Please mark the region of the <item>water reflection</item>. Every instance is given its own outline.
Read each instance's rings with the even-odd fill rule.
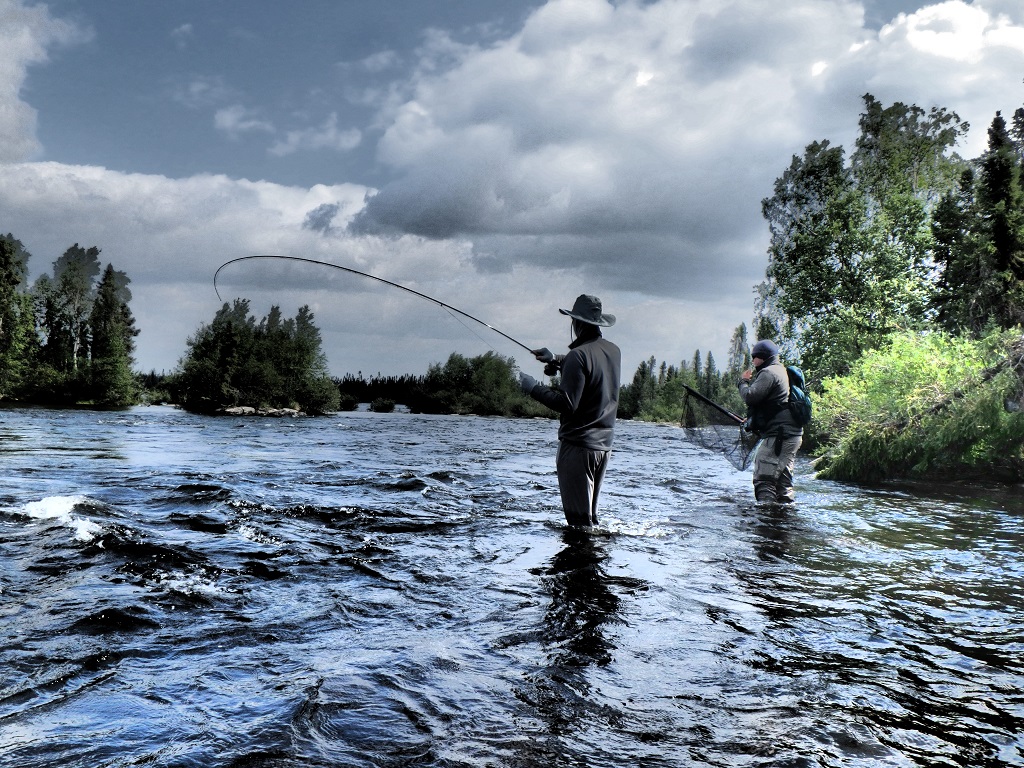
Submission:
[[[563,535],[564,546],[552,559],[543,576],[551,601],[545,614],[542,637],[551,650],[550,657],[553,664],[565,667],[585,667],[591,664],[605,665],[612,661],[615,644],[605,635],[605,625],[620,620],[620,599],[609,587],[609,577],[603,565],[609,556],[603,544],[589,533],[569,528]]]
[[[784,559],[788,554],[791,543],[791,535],[792,517],[795,508],[790,505],[769,504],[756,506],[757,515],[754,527],[755,539],[755,552],[761,560],[770,562]]]
[[[595,727],[615,727],[622,721],[622,714],[613,702],[607,702],[594,681],[594,669],[611,666],[617,647],[609,627],[625,623],[623,599],[616,590],[632,591],[646,586],[638,580],[611,576],[607,569],[610,541],[579,530],[566,529],[563,534],[563,546],[544,567],[535,570],[550,600],[542,619],[539,638],[544,648],[546,663],[529,677],[519,695],[533,710],[550,737],[534,743],[531,764],[558,765],[574,751],[562,740]]]

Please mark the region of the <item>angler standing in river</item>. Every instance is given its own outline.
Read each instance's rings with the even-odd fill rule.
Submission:
[[[559,313],[572,317],[572,331],[575,337],[566,355],[555,355],[546,348],[532,350],[537,360],[546,363],[545,373],[552,375],[561,371],[558,387],[544,386],[528,374],[520,373],[522,391],[561,414],[556,468],[563,508],[568,525],[592,526],[597,524],[598,497],[610,455],[619,396],[621,357],[619,347],[602,337],[601,327],[611,327],[615,321],[614,315],[604,314],[601,301],[595,296],[583,294],[577,298],[571,310],[559,309]]]
[[[753,483],[756,501],[768,503],[791,503],[795,501],[793,478],[796,456],[802,442],[803,429],[796,421],[789,408],[790,392],[789,378],[786,369],[779,360],[779,349],[772,340],[758,340],[750,350],[755,369],[743,372],[738,386],[740,395],[749,408],[751,431],[763,436],[754,458]]]

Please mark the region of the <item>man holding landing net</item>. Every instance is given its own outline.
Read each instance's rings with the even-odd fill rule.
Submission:
[[[770,340],[758,340],[751,349],[754,369],[743,372],[739,387],[740,396],[748,406],[750,418],[750,429],[762,437],[754,458],[753,479],[755,498],[758,502],[775,503],[794,503],[793,473],[797,453],[802,441],[803,430],[789,408],[790,392],[789,377],[786,369],[779,360],[777,344]]]
[[[561,374],[558,387],[544,386],[527,374],[519,374],[523,392],[560,414],[559,441],[556,468],[564,514],[570,526],[592,526],[597,524],[598,497],[610,454],[619,395],[621,356],[619,347],[603,338],[600,328],[614,325],[615,316],[603,313],[600,298],[580,294],[571,310],[559,309],[559,313],[572,317],[572,331],[575,336],[566,355],[555,355],[546,348],[532,351],[537,360],[546,363],[545,371],[548,375]]]

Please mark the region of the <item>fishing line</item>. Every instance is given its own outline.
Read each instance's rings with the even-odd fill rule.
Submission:
[[[213,282],[218,299],[222,300],[217,285],[217,278],[222,269],[232,264],[243,261],[261,259],[272,259],[301,262],[329,267],[360,276],[369,278],[409,293],[438,305],[451,313],[453,312],[486,327],[532,354],[533,350],[527,345],[480,319],[466,312],[428,295],[407,287],[372,274],[329,262],[303,257],[276,255],[250,255],[235,258],[221,264],[215,272]]]
[[[462,318],[452,312],[449,308],[445,307],[444,309],[446,313],[469,333],[475,337],[493,351],[496,351],[493,345],[488,341]]]

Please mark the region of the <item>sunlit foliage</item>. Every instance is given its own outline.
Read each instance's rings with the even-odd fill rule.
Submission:
[[[817,467],[822,477],[843,480],[876,481],[895,477],[952,480],[988,477],[1018,482],[1024,478],[1024,420],[1021,374],[1024,340],[1019,331],[996,332],[978,341],[936,332],[895,334],[883,348],[866,352],[843,377],[826,380],[816,402],[817,431],[822,441]]]

